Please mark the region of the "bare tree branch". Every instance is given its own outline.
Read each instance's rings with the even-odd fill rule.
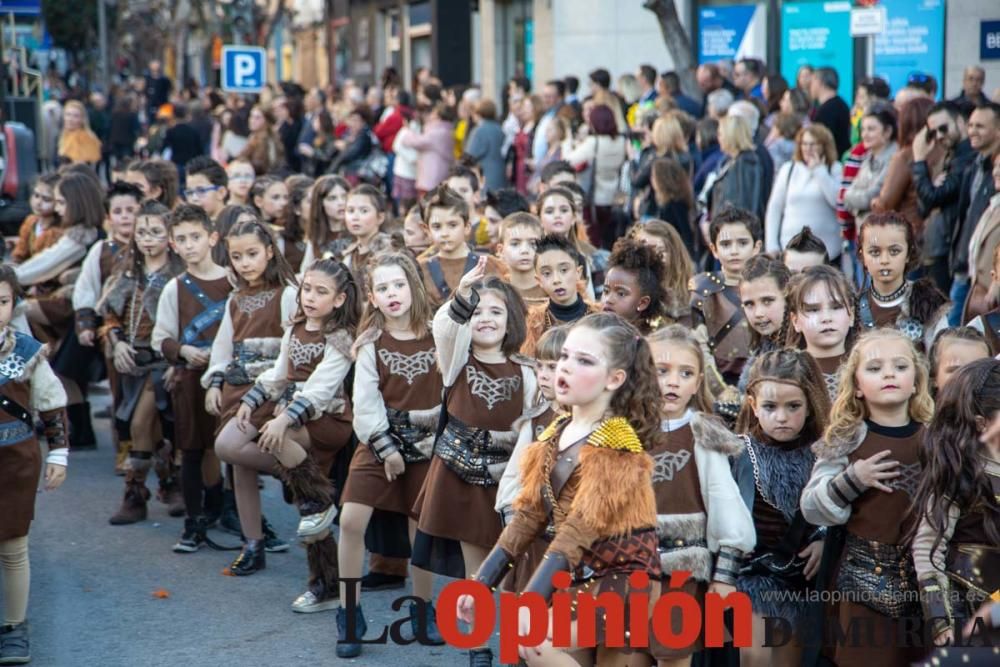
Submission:
[[[682,90],[689,95],[700,97],[695,78],[691,42],[686,30],[681,23],[674,0],[644,0],[643,7],[656,15],[664,41],[674,63],[674,68],[680,79]]]

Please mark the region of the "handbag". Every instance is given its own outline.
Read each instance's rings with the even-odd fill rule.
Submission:
[[[358,177],[367,182],[378,184],[382,182],[388,172],[389,166],[389,161],[388,157],[382,149],[376,138],[371,136],[372,147],[369,153],[363,160],[357,171]]]

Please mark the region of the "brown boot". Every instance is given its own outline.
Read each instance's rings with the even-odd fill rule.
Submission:
[[[147,502],[150,496],[150,492],[146,487],[145,482],[150,464],[149,458],[139,458],[132,454],[129,461],[129,468],[126,473],[126,484],[124,497],[120,508],[109,520],[110,525],[127,525],[147,519]]]
[[[300,537],[316,536],[328,530],[338,512],[333,502],[333,487],[328,477],[324,474],[311,456],[307,456],[299,466],[290,469],[278,466],[278,476],[291,493],[294,501],[298,508],[301,518],[298,531]]]

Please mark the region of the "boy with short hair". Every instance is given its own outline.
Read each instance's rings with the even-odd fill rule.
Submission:
[[[111,276],[117,264],[128,252],[139,209],[144,197],[142,190],[136,185],[122,181],[115,181],[108,190],[105,201],[110,236],[97,242],[89,249],[73,287],[72,299],[77,340],[81,346],[91,348],[95,346],[98,327],[101,321],[96,310],[96,305],[102,294],[103,288]],[[117,429],[112,428],[112,434],[116,449],[115,473],[125,475],[124,467],[131,444],[127,438],[120,437]],[[83,402],[83,409],[73,405],[68,406],[67,410],[74,425],[82,425],[85,430],[90,423],[88,402]],[[105,364],[112,389],[112,406],[117,398],[114,393],[119,385],[114,379],[114,366],[110,357],[106,355]],[[71,379],[86,382],[89,364],[82,363],[73,365],[80,370],[80,377]],[[75,410],[80,410],[79,420]],[[85,410],[86,418],[81,417]]]
[[[825,265],[829,263],[829,256],[825,243],[811,231],[810,226],[805,226],[801,231],[790,239],[782,252],[781,259],[793,274],[802,272],[808,267]]]
[[[418,260],[428,294],[440,303],[446,301],[457,287],[463,275],[475,267],[481,255],[472,251],[467,241],[471,228],[469,207],[465,199],[445,184],[441,184],[427,195],[424,206],[424,223],[431,237],[432,247],[436,252],[431,256],[424,255]],[[495,257],[488,257],[486,274],[503,276],[506,272],[504,267]]]
[[[199,156],[189,161],[186,165],[186,187],[184,193],[188,203],[200,206],[209,215],[210,219],[214,221],[225,206],[228,196],[228,176],[223,166],[209,156]]]
[[[205,544],[206,512],[221,513],[223,492],[219,465],[213,454],[216,419],[205,411],[205,392],[200,383],[200,377],[208,363],[211,345],[223,317],[228,296],[232,288],[224,268],[215,263],[211,250],[220,239],[205,209],[192,204],[182,204],[175,209],[168,219],[171,246],[186,264],[186,271],[167,283],[160,296],[151,346],[172,365],[173,379],[172,393],[176,443],[182,453],[181,478],[186,516],[183,534],[172,550],[181,553],[196,551]],[[203,478],[203,459],[210,456],[209,479]]]
[[[496,247],[496,255],[509,269],[509,282],[519,293],[528,307],[546,302],[548,297],[538,283],[535,271],[536,243],[543,237],[543,230],[537,217],[527,212],[515,212],[505,217],[499,226],[499,238]]]
[[[588,314],[599,311],[599,307],[586,301],[581,295],[585,263],[585,259],[568,239],[560,235],[545,235],[536,243],[535,270],[538,283],[547,296],[547,301],[533,306],[529,309],[526,321],[527,335],[520,352],[526,356],[535,357],[537,342],[546,331],[554,326],[572,324]]]
[[[693,277],[690,282],[692,317],[695,328],[702,327],[705,332],[718,369],[727,383],[735,386],[749,355],[750,332],[742,309],[738,288],[742,270],[748,260],[760,252],[763,238],[763,228],[758,218],[751,212],[727,204],[723,209],[713,216],[709,227],[710,249],[723,268],[720,272],[703,272]]]

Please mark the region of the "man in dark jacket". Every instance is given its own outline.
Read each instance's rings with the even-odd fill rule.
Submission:
[[[976,155],[967,139],[964,118],[956,104],[941,102],[932,107],[928,116],[925,128],[916,135],[912,147],[914,160],[910,169],[919,200],[920,213],[928,222],[924,236],[924,263],[929,275],[943,292],[949,293],[952,281],[948,259],[951,243],[951,231],[956,227],[959,216],[959,194],[964,173]],[[944,152],[943,182],[932,177],[928,158],[940,152]]]
[[[1000,150],[1000,104],[990,102],[979,106],[973,112],[969,120],[968,130],[971,147],[977,154],[964,173],[960,191],[958,223],[952,231],[951,267],[954,278],[950,296],[954,307],[948,319],[951,326],[959,326],[970,285],[969,266],[969,245],[973,232],[995,191],[993,179],[991,175],[993,158]]]
[[[182,188],[185,183],[185,165],[192,159],[205,153],[199,132],[189,123],[187,107],[182,104],[176,104],[173,109],[173,117],[169,120],[170,125],[165,134],[163,149],[170,151],[170,159],[178,168],[179,183]]]

